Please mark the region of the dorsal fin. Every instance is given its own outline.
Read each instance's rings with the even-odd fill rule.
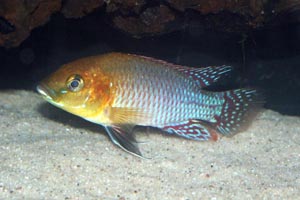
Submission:
[[[144,59],[153,63],[157,63],[157,64],[166,66],[176,70],[190,78],[191,78],[196,81],[197,85],[198,85],[202,88],[208,87],[209,86],[216,82],[222,77],[228,75],[228,73],[232,71],[234,67],[224,65],[220,66],[211,66],[199,68],[190,67],[174,64],[161,60],[149,57],[130,54],[130,55],[139,57]]]
[[[218,81],[221,77],[227,75],[231,70],[232,72],[232,67],[223,65],[224,66],[212,66],[201,68],[193,68],[181,66],[175,66],[176,69],[196,81],[197,84],[202,88],[209,86]]]

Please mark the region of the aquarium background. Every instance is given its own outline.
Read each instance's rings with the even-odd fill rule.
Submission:
[[[284,23],[274,26],[269,26],[244,33],[227,33],[208,30],[192,18],[186,19],[182,30],[158,36],[139,38],[134,38],[110,26],[101,12],[96,12],[80,19],[66,19],[60,14],[53,15],[49,23],[33,30],[30,36],[19,47],[8,49],[0,48],[1,71],[0,78],[0,86],[1,90],[18,89],[35,90],[35,86],[43,78],[63,64],[78,58],[93,55],[114,51],[139,54],[165,60],[177,64],[196,67],[201,67],[215,65],[231,65],[235,67],[235,71],[230,78],[223,80],[210,90],[220,90],[241,87],[251,87],[258,88],[265,94],[265,108],[277,111],[283,114],[300,116],[300,23]]]
[[[128,1],[112,0],[66,0],[0,1],[0,14],[4,5],[20,5],[27,17],[24,21],[19,13],[14,13],[14,6],[7,6],[18,21],[12,21],[10,12],[4,17],[0,16],[0,43],[4,41],[6,47],[14,45],[26,38],[19,47],[7,49],[0,47],[0,199],[116,199],[120,200],[143,199],[190,199],[299,199],[300,193],[300,54],[300,25],[299,0],[262,1],[258,0],[242,1],[230,1],[216,0],[202,1],[154,0],[148,1],[138,17],[144,16],[149,5],[151,17],[156,18],[155,13],[162,3],[170,2],[191,4],[197,8],[196,2],[204,2],[217,7],[221,13],[211,11],[215,7],[207,7],[210,11],[199,18],[199,14],[187,9],[175,15],[179,18],[183,15],[184,22],[172,32],[140,38],[134,38],[112,26],[111,16],[118,17],[123,14],[119,10],[107,13],[104,6],[120,6],[124,11],[123,3],[147,2],[143,0]],[[142,159],[127,153],[112,143],[102,126],[87,121],[66,112],[46,102],[36,91],[36,84],[63,64],[82,57],[104,53],[112,51],[139,54],[156,58],[183,65],[198,67],[213,65],[232,65],[235,69],[230,77],[222,79],[208,90],[221,90],[244,87],[252,87],[260,89],[265,97],[265,108],[252,121],[248,129],[232,137],[221,137],[215,142],[209,141],[205,142],[193,141],[167,134],[149,127],[139,127],[133,131],[144,156],[152,159]],[[239,4],[238,13],[233,13],[236,9],[230,9],[220,29],[201,22],[211,16],[211,20],[224,17],[223,2]],[[98,5],[97,10],[86,12],[85,2]],[[73,14],[80,14],[81,18],[75,19],[66,19],[70,13],[68,7],[74,10]],[[236,31],[224,31],[227,25],[234,29],[236,22],[242,22]],[[31,24],[21,24],[33,18],[40,22]],[[249,23],[261,19],[259,28]],[[256,3],[263,3],[264,16]],[[284,7],[276,7],[274,14],[272,4],[279,4]],[[34,28],[27,38],[28,27]],[[45,25],[39,26],[51,16]],[[250,11],[248,4],[254,5]],[[1,33],[11,31],[6,36]],[[7,40],[1,40],[8,35]]]

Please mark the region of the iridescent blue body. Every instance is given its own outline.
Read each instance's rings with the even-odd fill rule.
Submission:
[[[80,59],[64,66],[51,77],[38,87],[38,91],[51,103],[88,120],[104,126],[112,141],[126,151],[138,156],[142,155],[132,134],[134,125],[149,126],[158,128],[168,133],[195,140],[216,140],[219,133],[223,135],[231,135],[241,131],[245,124],[261,104],[260,98],[256,90],[244,88],[220,92],[209,91],[206,87],[213,84],[232,70],[231,66],[225,66],[194,68],[173,64],[147,57],[120,53],[112,53],[103,55]],[[52,88],[64,88],[61,84],[65,80],[70,83],[75,80],[76,85],[70,84],[72,94],[66,90],[58,95],[59,103],[51,94],[55,92]],[[79,85],[80,89],[72,88]]]
[[[146,118],[136,118],[135,123],[139,125],[159,127],[159,128],[191,119],[197,119],[210,122],[216,122],[214,115],[221,115],[222,106],[224,102],[224,98],[218,93],[214,93],[201,90],[195,81],[176,69],[166,65],[165,66],[158,62],[155,66],[151,60],[143,60],[145,62],[127,61],[121,69],[119,68],[116,72],[125,76],[119,75],[119,79],[112,83],[117,85],[116,97],[113,103],[112,107],[118,107],[137,108],[151,116]],[[230,67],[221,67],[224,71],[229,71]],[[136,78],[130,78],[126,75],[128,74]]]
[[[186,138],[196,140],[216,140],[218,137],[217,132],[226,135],[231,135],[241,130],[243,124],[251,112],[246,112],[251,108],[259,107],[260,103],[256,90],[247,88],[220,92],[211,92],[204,88],[213,84],[232,70],[231,66],[223,66],[199,68],[194,68],[171,64],[163,61],[141,56],[123,54],[120,56],[116,56],[114,62],[103,66],[110,77],[119,77],[112,80],[111,84],[116,86],[115,97],[111,107],[133,109],[138,110],[139,115],[129,115],[125,124],[156,127],[161,129],[166,132],[179,135]],[[116,128],[117,132],[112,129],[106,129],[114,142],[126,150],[138,155],[141,155],[136,146],[128,148],[128,143],[130,147],[134,140],[125,142],[126,145],[120,145],[120,139],[115,140],[115,134],[123,135],[125,140],[130,131],[123,128],[119,128],[123,125],[119,123]]]

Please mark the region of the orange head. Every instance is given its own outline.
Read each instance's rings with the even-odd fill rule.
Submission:
[[[101,62],[97,62],[97,57],[89,57],[72,62],[63,66],[43,81],[37,86],[37,90],[43,97],[46,100],[52,104],[69,112],[84,118],[92,120],[104,111],[109,102],[111,90],[110,78],[105,75],[101,69]]]

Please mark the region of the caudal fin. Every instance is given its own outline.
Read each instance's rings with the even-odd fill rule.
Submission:
[[[235,90],[232,90],[224,92],[223,95],[225,102],[223,106],[222,111],[220,116],[216,117],[217,122],[214,125],[215,129],[219,132],[224,135],[229,136],[244,130],[249,126],[252,120],[257,114],[259,110],[262,106],[264,102],[261,93],[254,89],[239,89]]]

